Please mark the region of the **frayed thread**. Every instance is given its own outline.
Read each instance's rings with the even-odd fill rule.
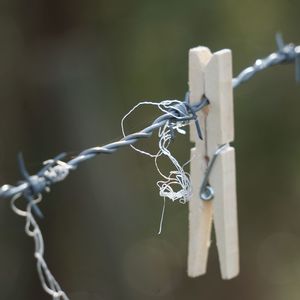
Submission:
[[[162,212],[158,234],[161,234],[165,210],[166,198],[170,199],[173,202],[178,201],[183,204],[187,202],[191,196],[192,192],[190,177],[189,173],[184,170],[184,167],[191,161],[189,161],[182,165],[178,161],[172,154],[169,147],[174,138],[175,133],[186,134],[186,130],[182,129],[190,123],[187,120],[189,113],[187,110],[185,105],[180,100],[165,100],[160,103],[145,101],[139,103],[132,108],[121,120],[121,127],[124,138],[126,135],[124,127],[124,121],[139,107],[143,105],[151,105],[156,107],[163,112],[172,116],[172,120],[168,120],[163,127],[159,128],[158,135],[159,140],[158,145],[159,149],[157,153],[153,154],[138,148],[132,145],[131,146],[135,151],[148,156],[154,159],[156,168],[158,172],[164,179],[156,182],[159,189],[159,195],[164,198],[164,202]],[[174,167],[168,174],[162,171],[158,161],[162,157],[167,157]]]

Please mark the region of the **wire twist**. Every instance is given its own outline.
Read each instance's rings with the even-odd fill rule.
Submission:
[[[287,63],[291,63],[296,62],[296,80],[300,82],[300,60],[299,62],[300,55],[300,51],[299,46],[295,46],[294,44],[287,44],[285,45],[281,35],[277,33],[276,37],[276,41],[278,49],[277,52],[272,53],[266,57],[262,59],[257,59],[253,65],[243,70],[237,77],[233,79],[233,88],[235,88],[251,79],[254,75],[263,70],[275,65]]]

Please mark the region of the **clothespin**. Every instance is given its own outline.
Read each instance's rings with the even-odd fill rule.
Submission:
[[[210,104],[197,113],[203,133],[203,140],[199,140],[194,123],[191,124],[191,141],[195,143],[195,147],[191,151],[191,178],[193,190],[193,194],[189,202],[189,228],[188,273],[189,277],[196,277],[206,273],[208,253],[211,242],[211,229],[213,220],[215,230],[222,279],[231,279],[239,274],[239,257],[238,236],[235,169],[235,150],[229,144],[234,138],[233,92],[232,81],[232,59],[230,50],[222,50],[212,54],[207,47],[198,47],[190,50],[189,55],[189,79],[190,101],[191,105],[198,103],[205,96]]]

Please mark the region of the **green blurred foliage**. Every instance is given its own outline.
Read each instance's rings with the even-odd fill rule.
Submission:
[[[300,137],[300,87],[295,84],[293,66],[285,65],[264,71],[235,92],[237,175],[240,231],[241,273],[235,280],[221,281],[214,237],[211,248],[207,275],[196,279],[186,277],[187,235],[188,229],[186,205],[168,202],[162,235],[157,235],[162,203],[155,182],[160,179],[151,159],[139,155],[130,149],[125,149],[111,156],[99,157],[83,165],[64,182],[52,188],[51,193],[45,196],[41,207],[47,217],[40,221],[45,237],[47,258],[50,268],[72,300],[157,299],[199,299],[290,300],[299,299],[300,291]],[[274,34],[280,30],[287,41],[300,42],[299,25],[300,2],[295,0],[258,1],[212,0],[164,1],[132,0],[126,1],[0,0],[0,99],[1,107],[0,130],[0,184],[16,182],[20,177],[16,162],[16,154],[23,150],[29,170],[33,173],[39,169],[41,162],[63,151],[68,151],[72,156],[88,146],[100,145],[118,138],[121,134],[119,123],[123,115],[140,100],[182,99],[187,88],[187,56],[189,48],[199,45],[209,46],[214,51],[229,47],[233,52],[234,74],[275,49]],[[50,299],[42,290],[36,273],[32,241],[23,233],[24,221],[12,213],[6,200],[0,203],[0,283],[1,299]],[[128,125],[130,129],[140,129],[153,119],[154,113],[146,109],[139,111]],[[187,138],[174,142],[174,151],[181,161],[188,159],[190,144]],[[151,150],[155,149],[155,142],[145,144]]]

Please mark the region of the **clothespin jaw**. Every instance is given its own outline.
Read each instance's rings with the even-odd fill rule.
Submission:
[[[198,114],[204,134],[204,141],[198,140],[193,123],[191,127],[191,141],[195,142],[195,146],[191,151],[191,180],[193,188],[193,194],[189,202],[189,239],[188,262],[188,273],[189,277],[195,277],[206,273],[208,253],[210,245],[212,221],[214,221],[222,278],[229,279],[237,276],[239,269],[238,237],[236,195],[235,168],[235,150],[228,144],[234,140],[232,69],[231,50],[223,50],[212,54],[206,47],[198,47],[190,50],[189,55],[189,74],[190,104],[196,104],[204,95],[209,101],[209,105]],[[209,163],[216,158],[209,177],[209,184],[213,191],[213,199],[209,201],[202,200],[200,194],[201,181],[206,177]]]

